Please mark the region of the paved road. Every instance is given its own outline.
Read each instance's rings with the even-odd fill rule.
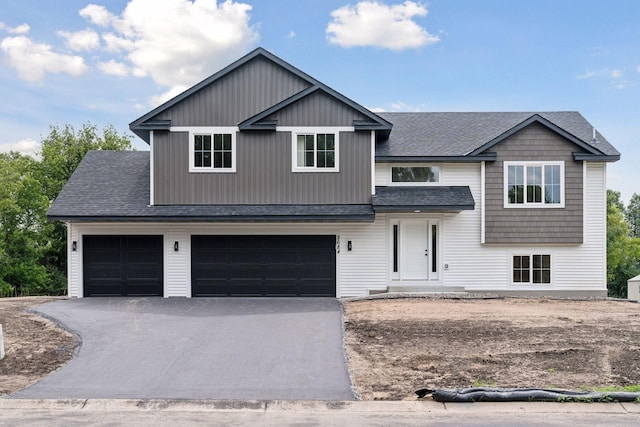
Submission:
[[[39,311],[59,321],[82,336],[82,345],[77,357],[64,367],[34,385],[13,394],[9,398],[128,398],[350,400],[354,399],[343,351],[342,308],[338,301],[331,298],[200,298],[196,299],[160,298],[87,298],[53,302],[39,307]]]

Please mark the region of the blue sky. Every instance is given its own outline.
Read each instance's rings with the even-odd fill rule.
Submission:
[[[39,142],[52,125],[72,124],[76,128],[89,121],[100,128],[109,123],[128,134],[128,124],[171,96],[191,86],[259,45],[366,107],[380,111],[579,111],[622,152],[622,160],[608,166],[608,187],[622,192],[624,200],[640,190],[640,143],[640,1],[540,0],[533,2],[510,0],[355,1],[341,0],[257,0],[216,2],[212,0],[47,0],[0,0],[0,151],[37,152]],[[147,149],[146,144],[136,138],[135,149]]]

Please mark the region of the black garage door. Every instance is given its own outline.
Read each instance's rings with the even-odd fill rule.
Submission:
[[[106,235],[88,235],[83,237],[83,258],[84,296],[163,296],[163,236],[131,235],[116,236]]]
[[[335,296],[335,271],[336,267],[335,236],[192,236],[192,296]]]

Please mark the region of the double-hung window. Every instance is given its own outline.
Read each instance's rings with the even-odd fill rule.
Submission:
[[[564,162],[504,162],[505,190],[505,207],[564,207]]]
[[[514,283],[551,284],[551,256],[546,254],[536,254],[532,255],[513,255],[513,272],[512,279]]]
[[[338,140],[337,133],[294,133],[294,171],[338,171]]]
[[[235,131],[223,129],[210,130],[198,130],[189,133],[190,152],[189,155],[190,159],[189,172],[235,172]]]

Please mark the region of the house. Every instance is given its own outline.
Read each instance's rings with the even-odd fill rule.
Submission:
[[[374,113],[260,47],[195,86],[132,122],[129,128],[150,146],[150,152],[89,152],[49,210],[49,219],[66,222],[68,233],[68,295],[78,297],[109,295],[155,295],[167,297],[225,296],[309,296],[354,297],[389,291],[489,291],[503,294],[606,295],[606,164],[619,159],[620,153],[577,112]]]

